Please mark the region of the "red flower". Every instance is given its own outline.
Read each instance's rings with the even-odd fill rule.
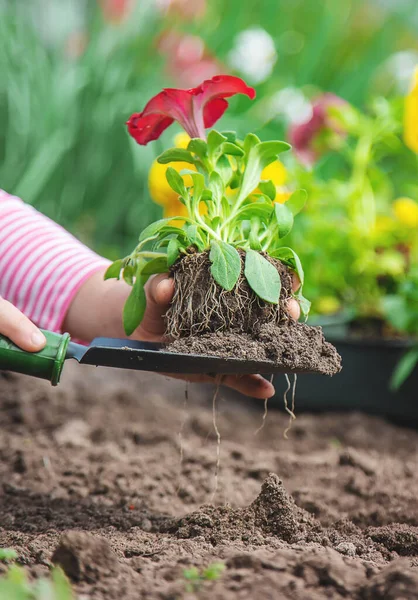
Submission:
[[[329,149],[330,136],[335,134],[339,137],[344,137],[345,133],[337,123],[330,113],[329,109],[335,107],[341,107],[348,104],[345,100],[331,93],[325,93],[318,98],[312,105],[312,114],[307,122],[292,125],[289,130],[288,137],[295,153],[302,162],[309,165],[314,163],[322,153]]]
[[[255,96],[255,90],[245,84],[243,80],[237,77],[225,75],[218,75],[196,87],[188,90],[174,89],[165,89],[150,100],[141,113],[136,113],[131,116],[127,123],[129,134],[142,146],[160,137],[164,130],[175,121],[179,122],[192,139],[198,137],[205,139],[205,129],[213,126],[224,113],[228,106],[227,98],[237,94],[244,94],[253,100]]]
[[[128,15],[133,6],[132,0],[100,0],[100,4],[105,18],[108,21],[118,23],[124,20]]]

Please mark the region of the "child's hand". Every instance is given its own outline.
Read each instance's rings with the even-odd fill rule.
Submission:
[[[36,352],[42,350],[46,343],[45,337],[35,325],[13,305],[0,296],[0,334],[5,336],[22,349],[29,352]]]

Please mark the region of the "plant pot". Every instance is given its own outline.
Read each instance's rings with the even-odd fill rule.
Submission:
[[[328,340],[334,344],[342,357],[343,370],[332,378],[314,375],[303,375],[298,378],[296,393],[296,411],[336,411],[357,410],[388,417],[404,423],[418,425],[418,367],[414,371],[397,392],[392,392],[389,387],[389,382],[394,369],[402,355],[413,345],[414,341],[392,340],[373,340],[333,336],[324,323],[324,332]],[[277,376],[274,381],[277,392],[271,404],[283,408],[283,393],[286,388],[284,376]]]

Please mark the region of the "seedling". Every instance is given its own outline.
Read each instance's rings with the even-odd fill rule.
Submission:
[[[75,600],[71,587],[63,571],[59,568],[52,569],[50,579],[45,578],[41,578],[34,581],[29,581],[23,568],[13,563],[8,569],[6,575],[0,578],[0,598],[6,600]],[[18,555],[13,549],[0,549],[0,560],[8,562],[16,560]]]
[[[205,570],[200,570],[196,567],[192,567],[184,570],[183,574],[185,578],[188,582],[186,585],[186,592],[191,593],[197,592],[203,582],[208,581],[214,581],[219,579],[225,569],[225,564],[221,563],[212,563]]]
[[[124,308],[124,325],[127,336],[132,334],[142,320],[146,305],[144,286],[151,275],[168,271],[178,261],[194,253],[207,253],[212,279],[225,291],[238,290],[241,280],[246,281],[256,297],[271,306],[278,305],[282,284],[280,275],[272,259],[278,259],[297,273],[301,285],[295,294],[305,315],[309,309],[309,302],[302,297],[304,275],[301,263],[295,251],[288,247],[283,247],[282,240],[292,229],[294,218],[302,209],[306,200],[306,191],[296,190],[285,204],[276,202],[276,188],[272,181],[261,179],[263,169],[276,160],[280,154],[289,150],[290,146],[282,141],[261,141],[254,133],[249,133],[241,141],[233,131],[221,132],[212,129],[206,137],[205,128],[211,126],[222,116],[228,105],[226,98],[236,94],[244,94],[253,99],[256,93],[239,78],[230,76],[218,76],[191,90],[164,90],[150,101],[142,112],[133,115],[128,122],[129,132],[142,146],[158,137],[176,119],[191,137],[187,149],[173,148],[164,152],[157,160],[163,164],[181,162],[190,164],[190,168],[179,173],[171,166],[166,171],[167,181],[187,210],[186,216],[162,219],[149,225],[140,235],[138,245],[130,255],[113,263],[106,272],[106,278],[122,278],[133,288]],[[191,177],[191,185],[185,185],[184,175]],[[217,295],[217,289],[214,285],[212,294]]]

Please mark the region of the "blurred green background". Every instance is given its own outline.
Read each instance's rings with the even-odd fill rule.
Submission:
[[[151,162],[176,132],[171,128],[162,139],[146,147],[139,147],[128,137],[124,123],[132,112],[140,111],[148,99],[163,86],[189,87],[216,73],[231,72],[242,76],[257,88],[257,101],[250,105],[247,99],[234,98],[221,126],[243,133],[252,130],[265,139],[284,135],[288,119],[305,108],[302,92],[309,95],[316,88],[337,93],[359,107],[374,93],[404,92],[418,58],[418,3],[414,0],[274,0],[255,3],[251,0],[131,0],[0,0],[0,186],[39,208],[104,255],[113,258],[132,250],[140,230],[162,212],[150,201],[146,178]]]

